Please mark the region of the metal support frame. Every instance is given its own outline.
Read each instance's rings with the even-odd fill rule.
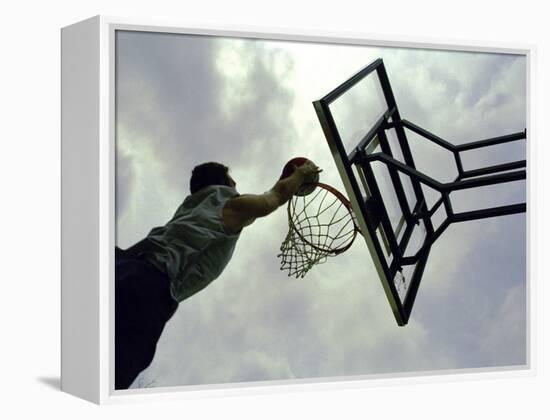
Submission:
[[[401,118],[382,59],[377,59],[314,104],[320,122],[354,209],[360,216],[358,220],[379,274],[387,297],[399,325],[404,325],[408,322],[431,247],[449,226],[454,223],[526,212],[526,203],[516,204],[457,213],[453,210],[450,195],[453,191],[475,188],[526,179],[526,160],[468,170],[463,169],[461,152],[526,139],[526,131],[463,144],[455,145],[407,120]],[[386,110],[350,153],[346,152],[329,105],[374,71],[378,76],[387,106]],[[442,183],[417,170],[405,131],[411,131],[453,154],[458,175],[453,182]],[[372,168],[373,162],[382,162],[387,168],[404,218],[403,235],[399,235],[394,231]],[[398,272],[408,265],[415,267],[404,299],[400,298],[393,280]],[[426,233],[423,243],[414,255],[404,255],[414,230],[419,223],[423,223]],[[403,155],[403,163],[393,157],[386,133],[387,129],[394,129]],[[440,193],[441,197],[432,207],[428,209],[421,184],[426,185]],[[410,179],[415,198],[414,208],[410,208],[399,173],[404,174]],[[370,197],[363,197],[353,169],[354,165],[362,173],[368,185]],[[431,218],[442,204],[448,217],[435,230]],[[385,240],[393,258],[390,264],[387,260],[384,251],[375,233],[380,226],[383,231]],[[375,138],[379,143],[382,152],[370,154]]]
[[[526,203],[522,203],[455,213],[449,194],[454,191],[470,189],[522,180],[526,180],[526,160],[522,160],[465,171],[462,164],[461,151],[479,149],[499,144],[526,139],[526,131],[469,143],[456,146],[408,121],[395,119],[391,124],[380,123],[375,134],[381,143],[382,153],[365,154],[364,149],[357,148],[352,154],[353,159],[350,163],[361,167],[369,185],[375,191],[372,198],[376,203],[383,202],[371,166],[372,162],[380,162],[386,165],[389,170],[396,194],[407,223],[407,233],[399,242],[393,233],[387,212],[377,215],[384,230],[393,258],[391,265],[383,268],[390,279],[405,266],[417,264],[423,269],[432,246],[450,225],[454,223],[515,214],[526,211]],[[454,155],[458,176],[454,181],[446,183],[440,182],[417,170],[414,165],[401,162],[392,157],[384,130],[398,127],[410,129],[435,144],[447,150]],[[404,251],[408,245],[414,224],[424,221],[426,228],[426,235],[422,246],[412,255],[405,255]],[[413,184],[418,186],[415,191],[419,206],[411,214],[406,204],[406,197],[397,172],[404,174],[410,178]],[[431,208],[427,208],[423,194],[417,194],[421,183],[439,192],[442,196]],[[431,218],[442,204],[448,216],[434,231]],[[414,273],[410,284],[417,290],[420,278]],[[413,302],[408,295],[404,305],[404,309]],[[375,208],[385,208],[378,204]],[[368,145],[368,140],[362,142]]]
[[[492,166],[468,172],[463,172],[455,181],[448,183],[441,183],[418,171],[403,164],[384,153],[377,153],[362,156],[357,163],[364,164],[379,161],[438,191],[442,194],[442,198],[435,203],[427,213],[414,213],[413,217],[417,220],[426,220],[432,217],[443,201],[446,209],[447,217],[437,229],[427,236],[423,245],[414,256],[403,256],[398,247],[392,248],[394,255],[402,256],[394,260],[395,265],[408,265],[417,263],[422,256],[441,235],[450,224],[458,222],[470,221],[519,213],[526,211],[526,203],[515,204],[457,213],[453,211],[449,195],[453,191],[476,188],[526,179],[526,171],[502,172],[508,170],[527,166],[525,160],[513,162],[508,164]],[[470,179],[464,179],[470,177],[474,173],[491,175]],[[398,196],[402,193],[396,190]]]

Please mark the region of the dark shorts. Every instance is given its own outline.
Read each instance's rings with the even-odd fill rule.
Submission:
[[[169,290],[169,280],[167,276],[146,260],[117,258],[115,272],[115,389],[125,389],[129,387],[140,372],[148,366],[153,359],[158,341],[166,323],[172,316],[179,305],[172,297]]]

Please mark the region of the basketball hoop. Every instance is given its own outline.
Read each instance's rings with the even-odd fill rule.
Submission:
[[[313,193],[305,196],[293,196],[287,205],[288,215],[289,231],[280,248],[281,270],[288,270],[288,276],[303,278],[310,269],[315,265],[324,263],[328,257],[339,255],[350,248],[359,231],[349,200],[341,193],[329,185],[317,182]]]

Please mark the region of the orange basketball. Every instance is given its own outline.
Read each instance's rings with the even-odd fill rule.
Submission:
[[[294,168],[303,165],[308,159],[304,157],[296,157],[287,162],[283,169],[280,179],[283,179],[290,176],[294,172]],[[303,196],[311,194],[315,190],[317,181],[319,183],[319,174],[316,174],[314,180],[311,182],[304,183],[304,185],[297,191],[295,195],[299,196]]]

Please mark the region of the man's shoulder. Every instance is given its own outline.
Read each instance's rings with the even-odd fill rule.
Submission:
[[[186,199],[193,199],[202,200],[209,197],[216,196],[227,198],[232,198],[236,197],[240,195],[235,188],[223,185],[211,185],[200,190],[188,196]]]
[[[180,206],[178,210],[181,210],[187,208],[193,208],[205,203],[217,204],[226,202],[226,201],[238,196],[240,195],[234,188],[220,185],[208,186],[186,197]]]

